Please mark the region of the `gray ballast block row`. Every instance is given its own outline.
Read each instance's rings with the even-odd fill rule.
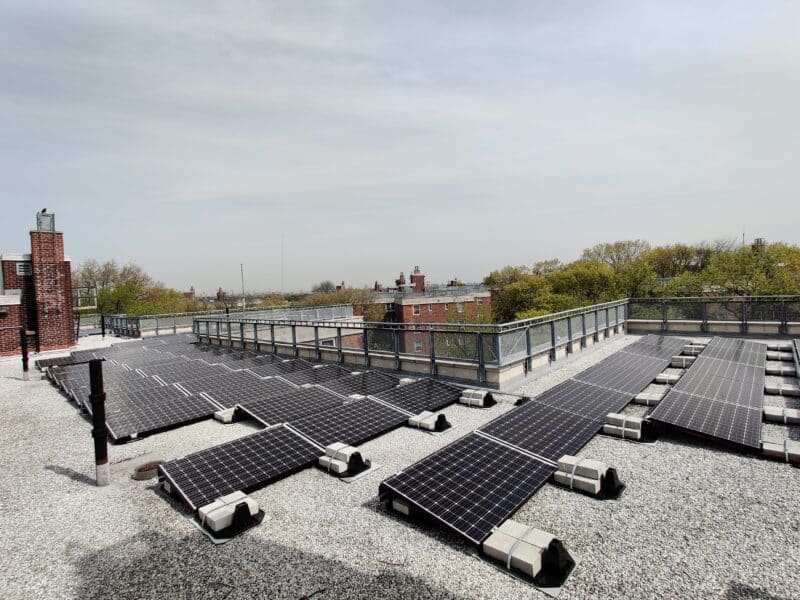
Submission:
[[[788,352],[792,352],[792,344],[785,342],[771,342],[767,344],[768,351]]]
[[[654,406],[658,405],[665,395],[667,391],[667,387],[662,390],[656,391],[645,391],[640,393],[634,397],[634,403],[647,406]]]
[[[793,362],[794,358],[792,352],[768,351],[766,356],[767,360],[772,360],[788,362]]]
[[[615,413],[609,413],[606,417],[603,431],[605,434],[627,439],[638,441],[642,439],[642,432],[643,420],[642,418]]]
[[[783,461],[797,464],[800,463],[800,442],[788,439],[786,439],[782,442],[762,442],[762,453],[766,456]]]
[[[683,347],[682,354],[689,356],[697,356],[705,349],[705,345],[693,344],[688,344]]]
[[[764,406],[764,419],[767,421],[788,424],[800,424],[800,410],[796,409],[786,408],[774,406]]]
[[[485,408],[493,406],[495,402],[491,393],[485,390],[468,389],[463,391],[462,395],[459,400],[460,403],[469,406]]]
[[[766,364],[765,371],[766,375],[781,376],[788,376],[792,377],[796,375],[796,371],[794,366],[785,365],[781,363],[777,364]]]
[[[578,490],[596,496],[607,498],[614,498],[618,497],[624,486],[619,480],[614,469],[609,467],[604,463],[596,460],[567,455],[563,455],[558,462],[558,469],[554,474],[554,481],[573,490]]]
[[[678,382],[681,376],[680,374],[676,374],[664,373],[662,372],[656,376],[654,381],[657,383],[668,384],[673,385]]]
[[[670,366],[676,368],[686,368],[693,364],[696,360],[696,356],[683,356],[679,355],[677,356],[673,356],[671,360]]]
[[[800,387],[796,384],[781,383],[777,384],[765,384],[765,393],[783,396],[800,396]]]
[[[574,566],[574,561],[560,542],[551,534],[513,521],[507,520],[483,542],[482,549],[485,555],[500,562],[509,570],[515,570],[533,580],[535,584],[550,587],[560,587]]]

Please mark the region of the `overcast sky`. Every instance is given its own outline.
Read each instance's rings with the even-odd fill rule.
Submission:
[[[285,241],[285,290],[305,288],[322,279],[343,280],[354,286],[389,280],[418,263],[433,281],[478,280],[493,268],[555,257],[574,259],[585,246],[617,239],[642,238],[657,243],[740,236],[800,242],[800,1],[640,2],[313,2],[40,2],[0,1],[0,175],[2,190],[0,249],[23,250],[37,209],[53,210],[74,262],[91,257],[135,262],[172,287],[239,288],[239,264],[244,261],[248,290],[280,289],[281,234]]]

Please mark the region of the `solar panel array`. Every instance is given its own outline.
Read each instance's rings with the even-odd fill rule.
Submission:
[[[407,385],[383,391],[374,395],[375,398],[407,412],[415,415],[425,411],[437,411],[458,401],[462,393],[461,389],[430,379],[423,379]]]
[[[323,382],[333,385],[337,379],[350,376],[350,369],[331,365],[314,368],[312,363],[299,359],[286,361],[270,354],[260,354],[251,350],[213,348],[196,344],[194,336],[175,335],[130,342],[92,351],[76,351],[71,356],[43,363],[52,381],[89,413],[89,372],[87,364],[75,365],[66,361],[86,361],[97,358],[105,358],[103,369],[106,398],[107,427],[114,442],[211,417],[216,410],[283,396],[297,390],[300,384]],[[321,405],[312,403],[305,412],[285,404],[286,410],[281,419],[296,418]],[[381,376],[389,379],[392,385],[398,383],[396,378]],[[269,418],[275,418],[277,412],[273,408]]]
[[[381,484],[381,497],[399,497],[474,543],[479,544],[533,494],[555,470],[555,461],[565,454],[574,454],[602,427],[606,413],[620,411],[669,364],[672,356],[680,352],[685,342],[677,338],[647,336],[571,379],[564,382],[388,479]],[[390,393],[398,394],[403,387]]]
[[[395,387],[400,383],[398,378],[384,373],[373,371],[368,371],[343,377],[333,381],[325,381],[324,387],[338,394],[345,396],[356,394],[367,396],[366,395],[376,394]]]
[[[307,466],[321,454],[320,448],[283,426],[266,430],[174,460],[162,463],[158,469],[174,490],[193,510],[210,503],[222,496],[239,490],[248,492]]]
[[[691,366],[683,377],[666,395],[650,415],[650,419],[748,447],[759,449],[761,445],[761,435],[766,357],[767,348],[765,344],[739,339],[714,338]]]
[[[531,457],[473,433],[462,438],[381,483],[381,492],[401,496],[428,514],[474,543],[479,544],[545,483],[555,469]]]
[[[310,466],[324,451],[324,447],[335,442],[356,446],[406,423],[409,417],[407,412],[370,397],[352,400],[321,386],[312,386],[278,396],[251,401],[237,405],[237,410],[254,418],[266,425],[281,425],[162,465],[162,473],[178,494],[194,509],[230,491],[255,489],[304,466]],[[432,408],[457,401],[461,394],[460,388],[446,384],[422,380],[402,387],[408,391],[403,397],[412,398],[415,405]],[[349,384],[358,376],[347,375]],[[266,454],[263,458],[254,457],[258,452]],[[382,378],[370,378],[372,384]]]

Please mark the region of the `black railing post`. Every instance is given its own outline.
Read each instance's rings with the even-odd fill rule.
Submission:
[[[24,381],[29,381],[29,365],[28,344],[26,327],[20,327],[20,342],[23,376]]]
[[[340,326],[336,328],[336,334],[337,356],[337,360],[339,364],[343,364],[344,361],[342,345],[342,329]]]
[[[435,349],[435,334],[433,330],[429,330],[429,356],[430,364],[429,368],[431,376],[436,376],[437,374],[436,360]]]
[[[319,326],[315,324],[313,328],[314,334],[315,360],[320,361],[321,359],[320,341],[319,336]]]
[[[364,364],[367,368],[370,366],[369,347],[369,330],[365,327],[363,330],[363,345]]]
[[[532,341],[532,328],[529,324],[525,329],[526,345],[526,353],[525,370],[526,374],[533,370],[533,359],[532,350],[533,346]]]
[[[486,380],[486,374],[484,354],[483,345],[484,341],[482,332],[478,332],[477,335],[478,368],[478,379],[480,383],[484,383]]]
[[[567,336],[568,340],[567,347],[567,352],[571,354],[573,351],[573,337],[572,318],[568,317],[566,320],[567,326]]]
[[[399,329],[395,327],[392,331],[393,331],[393,347],[395,359],[395,370],[400,372],[401,368],[400,349]]]
[[[106,329],[105,318],[103,314],[101,313],[100,317],[101,333],[102,338],[104,339],[106,334]]]
[[[90,393],[89,398],[92,409],[92,419],[96,469],[96,485],[103,486],[110,484],[110,470],[108,458],[108,452],[105,403],[106,399],[103,382],[102,359],[94,359],[89,362],[90,380]]]
[[[551,341],[550,354],[550,358],[551,362],[555,362],[557,359],[557,353],[556,346],[557,342],[556,333],[556,324],[554,319],[550,323],[550,335]]]

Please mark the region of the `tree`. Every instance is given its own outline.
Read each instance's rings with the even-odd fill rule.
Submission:
[[[483,281],[484,285],[492,289],[499,289],[518,281],[531,272],[526,266],[520,266],[514,267],[509,265],[497,270],[491,272]]]
[[[548,275],[565,267],[564,264],[558,259],[540,260],[534,264],[531,269],[531,273],[535,275]]]
[[[600,262],[606,264],[616,271],[624,265],[637,259],[644,253],[650,249],[650,245],[647,241],[636,239],[638,240],[627,240],[598,244],[591,248],[584,250],[581,257],[583,260]]]
[[[499,322],[504,322],[514,320],[519,312],[527,311],[532,309],[548,311],[552,307],[549,301],[550,287],[545,277],[537,275],[523,275],[518,280],[503,287],[497,293],[493,305],[494,319]]]
[[[312,293],[328,293],[336,291],[336,287],[334,283],[329,280],[325,280],[312,287]]]

